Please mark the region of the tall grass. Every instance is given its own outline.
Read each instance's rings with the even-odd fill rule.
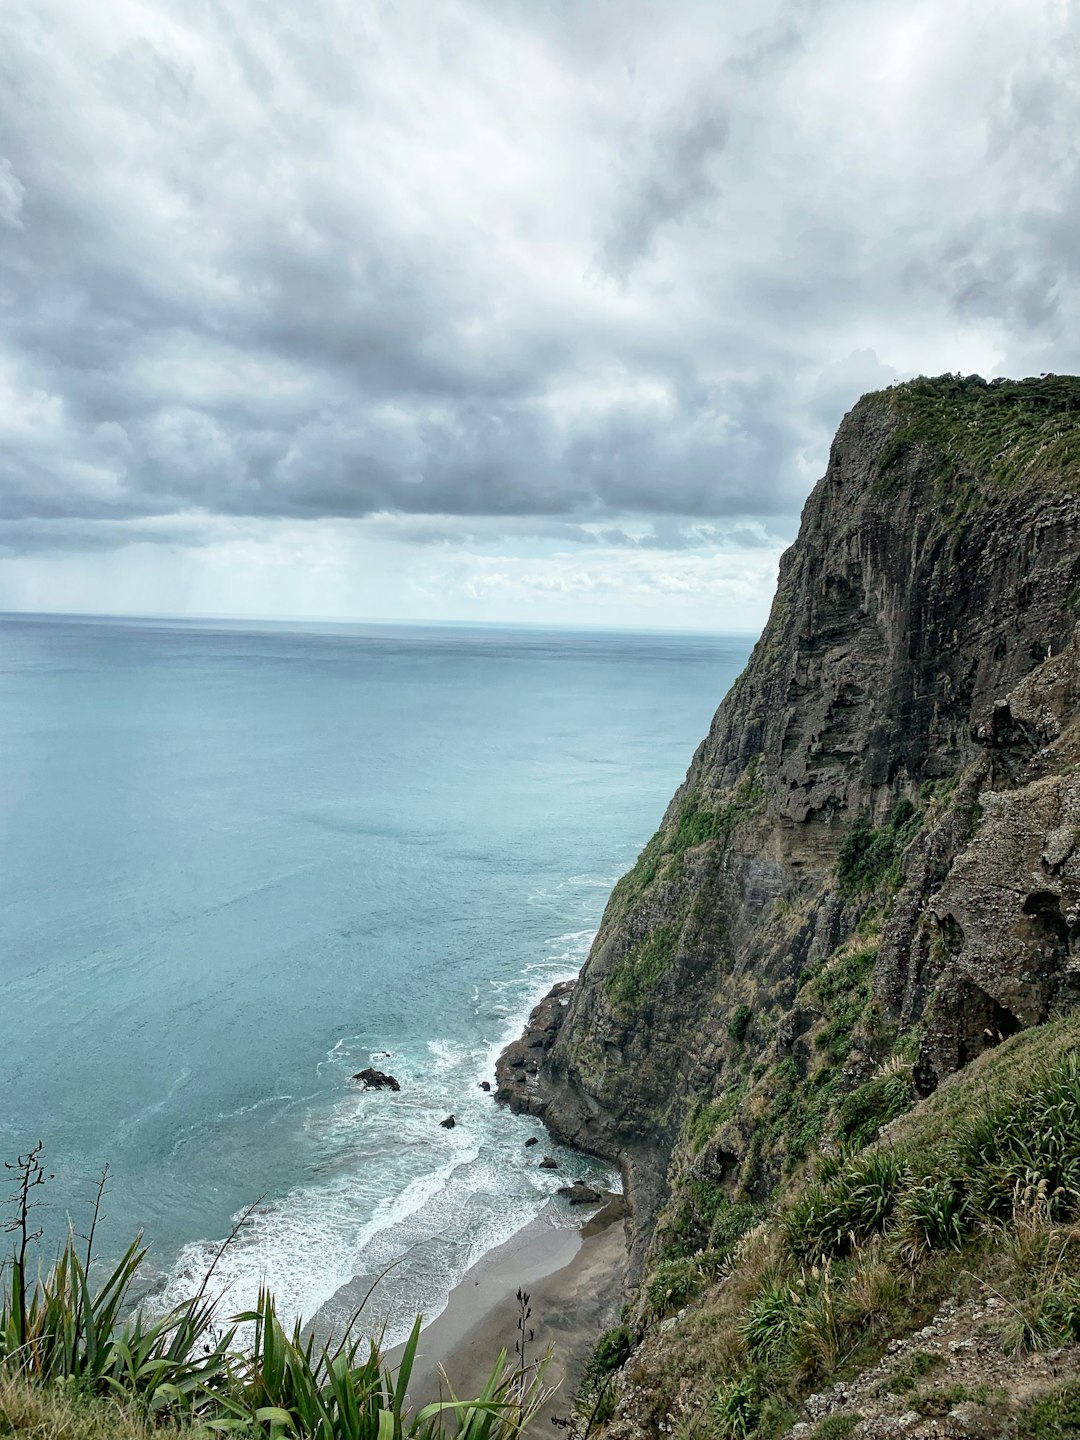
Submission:
[[[883,1109],[895,1109],[884,1084],[852,1105],[840,1143],[818,1157],[801,1194],[777,1197],[779,1203],[731,1252],[717,1283],[705,1277],[678,1323],[677,1344],[637,1347],[624,1362],[636,1405],[648,1405],[649,1423],[659,1429],[676,1416],[675,1436],[691,1440],[773,1440],[792,1423],[806,1393],[876,1364],[891,1338],[911,1333],[931,1319],[946,1296],[972,1295],[979,1282],[992,1286],[1002,1303],[995,1310],[1007,1349],[1050,1349],[1080,1341],[1080,1018],[1074,1014],[1007,1041],[894,1121],[886,1137],[865,1145]],[[653,1318],[652,1289],[673,1274],[661,1265],[648,1275],[637,1313],[641,1325]],[[704,1269],[709,1253],[681,1256],[682,1274]],[[621,1382],[611,1379],[609,1409],[616,1410]],[[881,1078],[910,1083],[898,1068]],[[693,1427],[681,1420],[696,1405]]]
[[[801,1260],[842,1257],[876,1234],[886,1234],[896,1239],[912,1262],[934,1250],[958,1248],[977,1226],[1008,1220],[1019,1202],[1037,1203],[1049,1223],[1080,1219],[1080,1056],[1073,1051],[1031,1076],[1019,1091],[986,1095],[932,1150],[919,1152],[911,1144],[884,1145],[836,1161],[783,1218],[784,1231],[793,1254]]]
[[[295,1437],[299,1440],[436,1440],[450,1429],[463,1440],[508,1440],[527,1426],[546,1397],[542,1381],[547,1360],[514,1367],[501,1352],[480,1395],[464,1401],[452,1396],[412,1413],[406,1401],[423,1320],[418,1315],[395,1372],[386,1364],[379,1341],[365,1337],[353,1324],[342,1339],[319,1346],[298,1321],[289,1332],[281,1324],[271,1292],[262,1288],[254,1308],[218,1327],[210,1270],[196,1294],[156,1319],[132,1302],[147,1251],[138,1238],[99,1278],[92,1248],[104,1185],[104,1175],[83,1254],[72,1232],[49,1271],[30,1277],[29,1258],[40,1233],[31,1227],[37,1185],[44,1183],[39,1147],[17,1162],[16,1217],[6,1228],[17,1236],[11,1256],[2,1268],[0,1295],[0,1387],[16,1384],[46,1393],[76,1394],[85,1402],[109,1402],[135,1414],[131,1427],[138,1432],[139,1420],[194,1422],[214,1433]],[[241,1348],[236,1335],[241,1324],[251,1327],[251,1345]]]

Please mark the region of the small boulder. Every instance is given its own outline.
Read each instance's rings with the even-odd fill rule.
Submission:
[[[452,1113],[439,1123],[441,1127],[446,1129],[450,1129],[454,1128],[456,1124],[456,1118]]]
[[[539,1138],[535,1136],[527,1138],[524,1143],[526,1148],[534,1146],[539,1143]]]
[[[361,1083],[365,1089],[372,1089],[379,1090],[388,1089],[394,1092],[400,1091],[400,1085],[397,1079],[391,1075],[371,1067],[367,1067],[351,1076],[353,1080]]]
[[[539,1163],[539,1168],[547,1170],[557,1170],[559,1167],[557,1160],[550,1156],[545,1156]]]
[[[486,1080],[479,1082],[479,1088],[486,1093],[490,1093],[492,1087],[490,1082]]]
[[[600,1203],[603,1197],[600,1192],[583,1181],[577,1179],[572,1185],[560,1187],[557,1193],[561,1196],[566,1197],[571,1205]]]

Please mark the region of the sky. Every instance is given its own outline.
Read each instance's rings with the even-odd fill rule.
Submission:
[[[1080,6],[1061,0],[290,0],[8,0],[0,8],[0,609],[107,613],[459,620],[756,631],[766,619],[777,567],[842,416],[862,393],[918,373],[1030,374],[1080,369]]]

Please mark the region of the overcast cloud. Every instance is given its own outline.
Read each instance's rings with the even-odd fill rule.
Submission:
[[[1080,9],[1066,0],[708,0],[398,0],[98,0],[6,0],[0,29],[0,607],[559,620],[755,628],[764,620],[778,556],[823,465],[834,426],[860,393],[904,375],[954,370],[1017,374],[1080,369]]]

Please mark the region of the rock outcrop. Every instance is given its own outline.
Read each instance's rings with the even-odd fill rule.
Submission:
[[[393,1076],[372,1067],[368,1067],[352,1075],[353,1081],[359,1083],[364,1089],[387,1090],[396,1093],[400,1091],[400,1082]]]
[[[499,1098],[543,1118],[555,1135],[622,1165],[631,1211],[631,1280],[675,1224],[668,1198],[688,1176],[762,1199],[834,1122],[840,1101],[893,1055],[908,1055],[923,1093],[985,1049],[1080,997],[1080,741],[1077,730],[1080,660],[1075,636],[1080,585],[1080,382],[1063,376],[1015,383],[941,377],[864,397],[842,421],[825,476],[807,501],[798,539],[783,558],[771,616],[746,668],[722,704],[655,836],[612,894],[581,979],[571,993],[548,997],[499,1066]],[[800,1124],[779,1121],[796,1104]]]

